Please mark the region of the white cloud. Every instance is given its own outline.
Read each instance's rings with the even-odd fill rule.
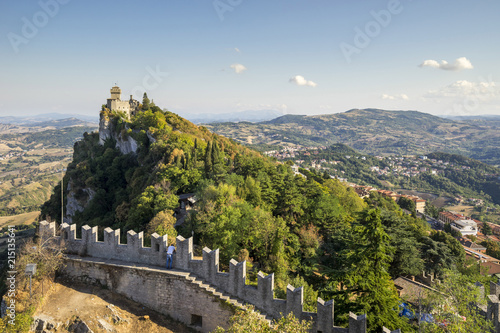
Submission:
[[[409,98],[406,94],[402,94],[392,95],[384,94],[380,97],[383,99],[392,100],[408,100]]]
[[[297,75],[289,79],[289,83],[293,83],[299,86],[308,86],[315,87],[318,85],[315,82],[306,80],[303,76],[299,75]]]
[[[248,69],[243,65],[241,64],[232,64],[230,67],[233,69],[236,74],[240,74],[244,72],[244,71]]]
[[[453,64],[448,63],[447,61],[443,60],[439,63],[438,61],[434,60],[425,60],[423,63],[418,66],[421,67],[431,67],[446,70],[457,71],[465,69],[473,69],[473,66],[470,61],[465,57],[459,57],[461,58],[457,58]]]
[[[426,93],[423,97],[430,98],[465,98],[472,97],[476,99],[484,100],[494,98],[500,96],[500,90],[496,83],[492,81],[472,82],[465,80],[461,80],[453,83],[449,85],[436,90],[431,90]]]
[[[241,52],[239,48],[235,47],[234,50],[239,53]]]

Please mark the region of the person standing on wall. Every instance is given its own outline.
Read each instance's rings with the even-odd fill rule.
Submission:
[[[176,251],[175,247],[172,242],[172,244],[167,248],[166,269],[172,269],[173,258],[173,254],[177,252]]]

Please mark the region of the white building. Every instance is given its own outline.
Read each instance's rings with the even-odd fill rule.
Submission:
[[[456,220],[450,224],[452,229],[459,231],[462,235],[462,236],[469,235],[477,235],[477,223],[472,220]]]

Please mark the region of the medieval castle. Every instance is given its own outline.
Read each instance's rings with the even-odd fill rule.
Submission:
[[[113,86],[110,91],[111,93],[111,97],[107,99],[107,105],[106,103],[108,109],[125,113],[129,119],[136,114],[139,110],[139,101],[135,100],[131,94],[129,100],[121,100],[121,89],[117,86]]]

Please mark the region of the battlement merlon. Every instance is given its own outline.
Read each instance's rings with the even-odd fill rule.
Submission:
[[[349,328],[348,332],[351,333],[366,333],[367,331],[367,319],[366,314],[361,315],[357,316],[357,315],[351,312],[349,314]]]
[[[54,222],[41,221],[39,224],[39,230],[38,228],[39,235],[42,235],[46,237],[54,237],[56,234],[56,223]]]
[[[383,333],[401,333],[401,330],[399,329],[395,329],[397,330],[392,331],[389,329],[385,327],[383,327]]]
[[[334,301],[332,300],[326,302],[322,299],[318,297],[317,304],[317,331],[326,332],[334,326]]]
[[[286,314],[292,313],[294,316],[300,320],[302,315],[303,309],[303,287],[295,288],[289,284],[286,291]]]

